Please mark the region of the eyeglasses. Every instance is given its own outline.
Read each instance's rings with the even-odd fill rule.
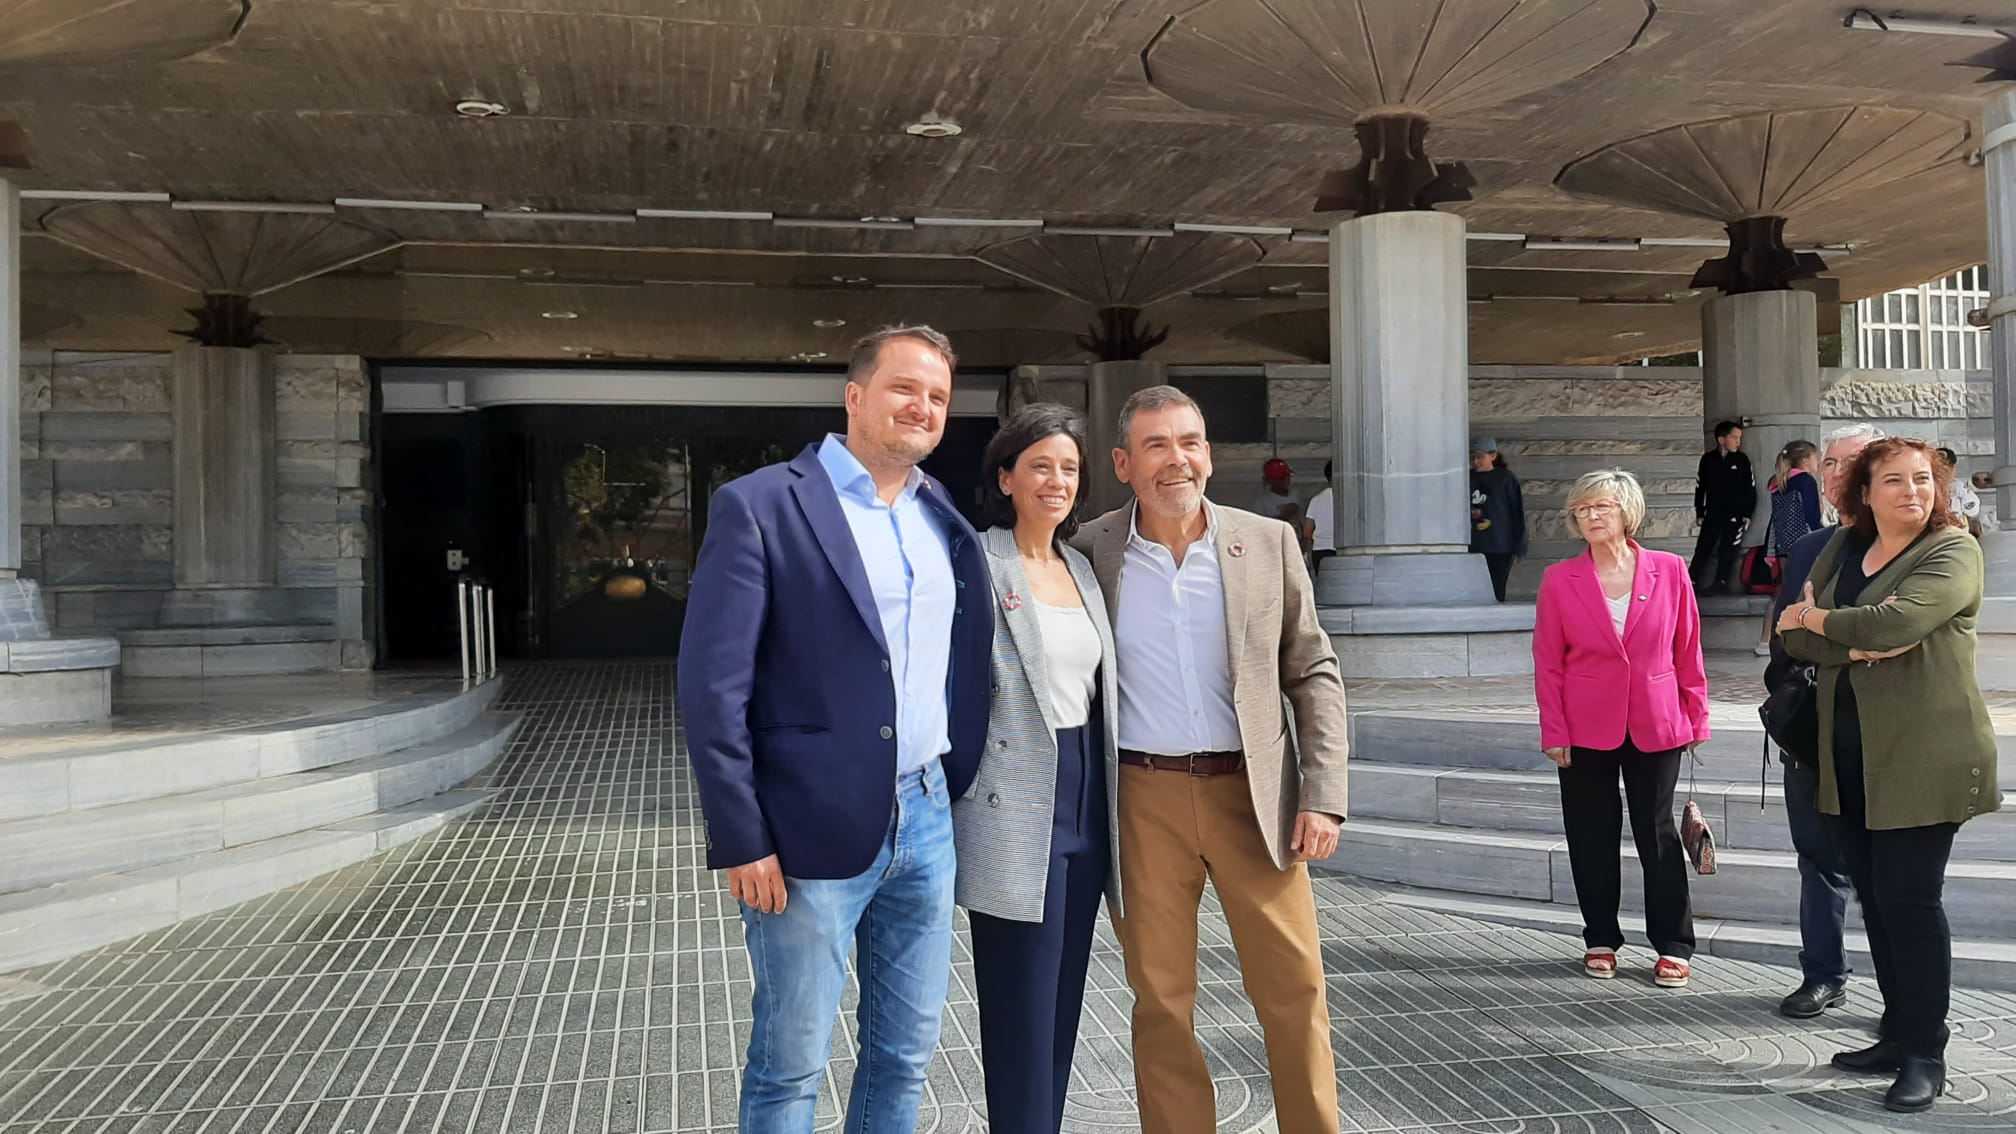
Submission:
[[[1578,520],[1585,520],[1612,515],[1621,512],[1621,505],[1614,502],[1606,502],[1579,506],[1569,509],[1570,514]]]

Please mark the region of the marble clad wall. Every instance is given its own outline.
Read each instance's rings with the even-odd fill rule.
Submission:
[[[23,571],[44,584],[52,625],[59,633],[158,626],[162,597],[173,587],[173,443],[170,357],[164,353],[107,354],[29,351],[23,357]],[[279,576],[298,622],[337,625],[346,668],[369,665],[369,385],[359,357],[281,355],[275,358]]]

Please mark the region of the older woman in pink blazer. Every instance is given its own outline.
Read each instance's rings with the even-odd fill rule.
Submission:
[[[1642,547],[1632,538],[1645,518],[1644,496],[1636,480],[1624,470],[1604,470],[1581,476],[1569,494],[1568,514],[1590,550],[1547,569],[1539,592],[1534,639],[1535,683],[1544,753],[1558,768],[1570,862],[1585,926],[1584,972],[1600,980],[1615,977],[1623,937],[1618,914],[1621,889],[1619,775],[1645,879],[1647,934],[1658,955],[1652,976],[1660,987],[1685,987],[1695,942],[1684,853],[1675,820],[1674,797],[1681,760],[1710,735],[1699,615],[1685,559]]]

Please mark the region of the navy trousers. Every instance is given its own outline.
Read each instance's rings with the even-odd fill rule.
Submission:
[[[970,916],[989,1127],[993,1134],[1057,1134],[1062,1124],[1098,908],[1111,870],[1105,769],[1095,706],[1093,724],[1057,732],[1059,763],[1043,921],[1021,922],[975,913]]]

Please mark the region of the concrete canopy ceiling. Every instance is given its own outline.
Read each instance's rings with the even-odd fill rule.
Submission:
[[[1839,5],[1728,0],[1452,0],[1440,5],[1309,0],[1004,0],[964,5],[932,0],[690,0],[674,5],[622,0],[0,0],[0,28],[43,26],[33,63],[0,57],[0,119],[24,126],[34,167],[16,178],[25,189],[171,193],[179,201],[331,203],[339,199],[480,203],[487,213],[341,205],[335,216],[404,246],[260,297],[269,319],[406,321],[473,332],[392,334],[375,322],[322,337],[460,357],[566,357],[563,345],[651,357],[772,361],[837,350],[866,324],[901,318],[937,319],[983,346],[976,366],[1056,358],[1084,323],[1084,307],[977,259],[1031,229],[909,224],[951,218],[1166,230],[1182,224],[1320,230],[1307,196],[1317,176],[1357,158],[1344,112],[1363,108],[1365,61],[1413,60],[1406,81],[1380,79],[1373,94],[1434,113],[1436,155],[1466,162],[1480,183],[1461,212],[1476,236],[1719,239],[1707,212],[1640,195],[1578,196],[1555,179],[1592,155],[1681,127],[1852,107],[1880,122],[1974,123],[1993,86],[1953,63],[1979,51],[1966,38],[1844,30]],[[1686,280],[1717,247],[1644,245],[1637,251],[1565,251],[1473,238],[1472,356],[1482,363],[1618,359],[1697,338]],[[1844,245],[1826,257],[1846,299],[1932,278],[1985,255],[1983,180],[1958,147],[1896,146],[1844,190],[1807,194],[1786,235],[1796,245]],[[1246,233],[1259,261],[1156,303],[1149,315],[1174,331],[1153,356],[1180,363],[1295,358],[1228,332],[1256,318],[1305,308],[1324,287],[1324,244]],[[137,348],[168,341],[188,297],[136,275],[86,265],[47,238],[30,240],[28,298],[63,313],[43,345]],[[1302,91],[1252,57],[1263,9],[1314,47],[1283,70],[1308,80]],[[637,216],[637,210],[749,210],[790,221]],[[1358,39],[1312,37],[1343,9],[1369,13]],[[1977,21],[2016,28],[2016,0],[1974,0]],[[27,201],[29,231],[64,225],[54,202]],[[929,118],[957,121],[959,137],[913,137],[904,127]],[[508,113],[476,121],[455,114],[458,99],[494,100]],[[50,14],[120,13],[65,24],[49,39]],[[559,295],[580,309],[575,320],[543,318]]]

